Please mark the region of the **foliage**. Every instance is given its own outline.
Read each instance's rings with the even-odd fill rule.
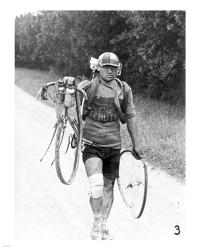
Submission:
[[[102,53],[106,51],[112,51],[118,55],[123,65],[123,73],[122,78],[129,83],[135,92],[139,92],[152,98],[168,101],[172,103],[184,103],[185,99],[185,11],[40,11],[37,15],[29,13],[16,18],[15,25],[15,53],[16,66],[26,66],[34,68],[46,69],[53,68],[58,73],[70,75],[85,75],[90,76],[89,61],[91,56],[97,57]]]

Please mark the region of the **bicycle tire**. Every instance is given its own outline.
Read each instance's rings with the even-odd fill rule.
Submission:
[[[137,219],[140,218],[143,213],[145,207],[147,196],[148,176],[147,167],[146,163],[142,160],[136,160],[133,154],[130,150],[124,150],[120,155],[120,162],[119,177],[117,180],[118,187],[122,198],[127,207],[131,209],[132,216]],[[124,158],[127,156],[131,157],[130,158],[129,160],[128,157],[126,162]]]
[[[72,184],[73,181],[76,175],[79,163],[79,159],[81,150],[82,134],[82,119],[80,111],[80,104],[79,95],[76,95],[76,102],[77,108],[76,106],[77,116],[77,127],[76,131],[72,131],[76,134],[76,139],[77,143],[76,147],[71,147],[71,143],[68,143],[67,147],[67,151],[65,147],[65,154],[69,151],[69,148],[72,148],[74,150],[73,155],[74,153],[73,166],[71,170],[70,168],[68,175],[67,180],[63,173],[64,168],[69,168],[69,158],[68,161],[68,166],[63,166],[63,164],[61,158],[61,154],[63,155],[64,153],[61,152],[61,148],[62,140],[61,135],[63,134],[64,126],[64,121],[58,126],[56,135],[55,146],[55,162],[57,175],[60,180],[63,184],[68,185]],[[68,118],[68,124],[70,124],[73,130],[74,126],[73,122],[67,114],[64,116]],[[67,160],[67,155],[65,157]],[[67,112],[66,109],[65,112]]]

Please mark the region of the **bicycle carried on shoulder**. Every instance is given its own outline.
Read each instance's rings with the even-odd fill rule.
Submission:
[[[58,80],[57,82],[50,82],[43,85],[37,94],[36,99],[40,96],[42,100],[47,100],[49,96],[49,98],[55,103],[55,107],[60,114],[60,118],[56,123],[54,127],[55,129],[49,145],[43,156],[40,161],[42,161],[49,149],[51,145],[55,136],[55,157],[52,162],[51,165],[55,164],[58,177],[63,184],[70,185],[73,181],[76,175],[79,163],[79,158],[81,149],[83,125],[82,115],[84,102],[87,97],[85,92],[77,87],[76,80],[70,84],[66,81],[62,80]],[[65,96],[67,93],[70,97],[75,99],[75,112],[72,117],[69,111],[69,107],[65,105]],[[49,91],[49,87],[54,87],[54,96],[52,97]],[[67,141],[67,146],[62,143]],[[62,110],[59,110],[60,106],[62,107]],[[68,131],[65,129],[68,128]],[[68,159],[71,158],[71,161]]]

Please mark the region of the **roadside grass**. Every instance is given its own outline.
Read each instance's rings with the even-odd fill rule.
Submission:
[[[141,142],[143,146],[145,160],[151,164],[155,168],[161,169],[165,171],[169,174],[175,177],[181,181],[185,181],[185,110],[182,108],[177,106],[169,105],[163,103],[139,96],[134,96],[134,101],[137,112],[137,118],[139,126],[139,133],[141,136]],[[15,75],[15,84],[30,94],[35,96],[43,83],[59,79],[61,77],[50,71],[42,71],[20,68],[16,68]],[[122,125],[121,134],[123,147],[127,148],[131,148],[131,141],[126,128],[126,125]],[[50,101],[46,101],[47,104],[53,107],[55,105]]]
[[[19,87],[33,96],[36,97],[37,93],[43,84],[49,82],[58,80],[61,77],[55,74],[52,70],[50,71],[42,71],[30,69],[20,68],[16,68],[15,71],[15,84]],[[48,100],[44,102],[52,107],[54,107],[54,103],[50,100]],[[53,97],[53,88],[49,88],[49,91],[52,95]]]
[[[139,127],[138,129],[141,136],[141,142],[143,146],[145,159],[155,168],[161,169],[180,180],[183,181],[185,180],[185,112],[183,108],[175,106],[169,105],[156,101],[151,100],[140,96],[135,96],[134,101],[137,111],[137,116]],[[127,131],[124,127],[122,130],[122,135],[123,145],[126,147],[130,147],[131,143]]]

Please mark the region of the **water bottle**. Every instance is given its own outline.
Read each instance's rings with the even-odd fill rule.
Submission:
[[[76,90],[67,88],[66,90],[65,99],[65,106],[67,107],[71,107],[75,105],[75,91]]]
[[[57,98],[56,98],[58,103],[61,104],[63,104],[65,100],[65,92],[66,88],[62,80],[58,80],[57,89]]]

